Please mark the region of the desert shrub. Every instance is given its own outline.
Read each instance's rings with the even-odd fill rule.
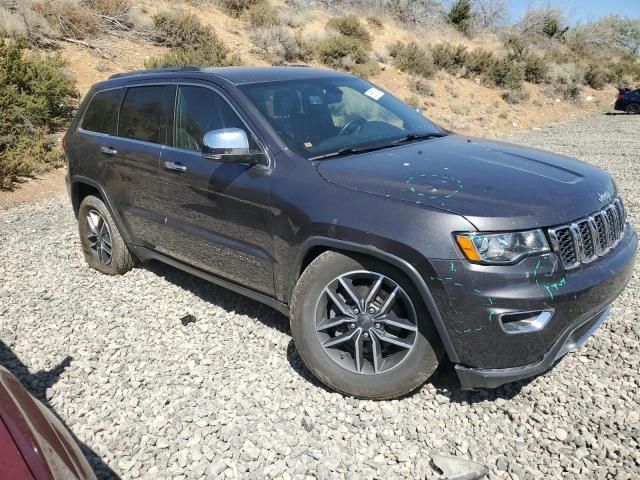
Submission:
[[[236,65],[241,65],[242,61],[238,56],[232,55],[226,47],[217,37],[216,39],[200,45],[191,45],[175,49],[159,57],[151,57],[145,60],[145,68],[176,67],[185,66],[218,67]]]
[[[524,36],[516,34],[509,33],[505,35],[503,44],[506,50],[507,56],[509,59],[519,60],[526,56],[529,50],[530,43]]]
[[[420,108],[421,104],[420,98],[419,98],[415,95],[410,95],[404,99],[404,103],[411,107],[416,108]]]
[[[178,14],[173,16],[159,15],[153,18],[159,34],[157,40],[160,44],[174,48],[166,54],[159,57],[151,57],[145,61],[145,67],[152,68],[175,66],[190,66],[213,67],[235,65],[242,63],[239,57],[231,54],[225,45],[217,36],[213,30],[203,26],[194,16]]]
[[[153,19],[145,13],[143,9],[138,5],[133,5],[127,12],[127,21],[131,29],[142,34],[146,34],[154,29],[155,23]]]
[[[431,54],[427,51],[421,48],[414,42],[410,42],[406,44],[402,42],[398,42],[389,48],[389,53],[393,60],[393,64],[400,70],[409,73],[421,76],[425,78],[431,78],[435,73],[435,68]]]
[[[533,54],[526,54],[523,59],[524,75],[525,80],[532,83],[542,83],[546,78],[549,72],[549,63],[544,57]]]
[[[502,58],[497,60],[486,74],[487,78],[498,87],[513,89],[519,89],[524,81],[524,68],[520,65],[506,58]]]
[[[377,17],[373,16],[369,16],[366,20],[368,25],[373,28],[378,30],[383,29],[384,25],[381,19]]]
[[[302,27],[306,23],[308,18],[307,14],[303,11],[297,11],[290,9],[280,9],[279,12],[279,18],[281,19],[281,23],[292,28],[297,28]]]
[[[455,0],[451,6],[449,11],[447,14],[447,19],[456,29],[465,34],[470,33],[473,19],[472,4],[472,0]]]
[[[192,15],[186,15],[181,12],[176,14],[159,14],[153,17],[154,22],[158,33],[156,40],[158,44],[169,47],[174,47],[185,48],[190,45],[197,45],[209,43],[213,40],[215,36],[210,29],[202,25],[198,19]]]
[[[317,45],[318,60],[325,65],[336,68],[344,68],[344,65],[351,64],[365,64],[369,60],[367,48],[362,42],[352,37],[346,37],[342,35],[331,35],[320,41]]]
[[[434,96],[434,92],[432,86],[426,81],[419,77],[411,77],[409,81],[409,88],[414,92],[420,95],[425,96]]]
[[[16,137],[9,143],[4,145],[0,141],[0,189],[11,189],[14,183],[21,177],[39,174],[63,165],[63,157],[60,151],[56,150],[44,130],[36,129]]]
[[[606,67],[607,77],[607,83],[630,83],[636,80],[640,80],[640,64],[634,56],[630,58],[623,58],[613,62],[609,62]]]
[[[90,0],[86,2],[90,8],[100,14],[114,18],[118,18],[127,14],[128,11],[131,7],[129,0]]]
[[[61,36],[76,39],[83,39],[92,37],[98,32],[100,24],[99,20],[87,6],[70,0],[61,0],[53,2],[41,2],[33,5],[34,11],[46,19],[52,29],[57,30]]]
[[[584,75],[585,83],[591,87],[597,90],[603,89],[608,82],[609,78],[606,70],[599,66],[595,64],[590,64],[587,68]]]
[[[551,84],[574,84],[581,85],[585,83],[584,77],[585,71],[581,65],[576,63],[567,63],[563,64],[556,64],[551,66],[549,77]]]
[[[512,104],[519,104],[528,101],[530,98],[530,93],[523,89],[510,89],[508,90],[504,90],[501,94],[501,98],[506,102]]]
[[[543,7],[533,6],[528,8],[523,15],[519,23],[519,27],[522,33],[529,34],[534,34],[550,38],[560,37],[567,31],[565,15],[561,9],[549,4]]]
[[[492,69],[496,62],[496,58],[492,52],[481,48],[472,50],[468,53],[466,65],[467,75],[471,76],[475,75],[480,76],[484,75]]]
[[[580,85],[577,82],[571,81],[567,83],[560,82],[555,84],[552,92],[554,95],[566,100],[575,101],[579,98],[581,91]]]
[[[585,24],[578,23],[566,33],[565,40],[570,49],[578,54],[583,55],[595,52],[629,53],[636,56],[640,50],[640,19],[634,18],[627,18],[616,15],[611,15]]]
[[[257,28],[251,36],[251,40],[262,55],[264,59],[274,65],[278,65],[303,59],[303,52],[293,31],[287,27],[277,26],[271,26],[273,27]]]
[[[260,28],[280,26],[283,23],[281,18],[277,9],[268,4],[262,4],[253,7],[247,11],[248,22],[254,27]]]
[[[468,57],[467,48],[463,45],[452,45],[448,43],[440,43],[432,46],[430,50],[432,55],[435,66],[450,73],[456,73],[466,65]]]
[[[19,42],[0,42],[0,133],[0,188],[10,188],[17,176],[38,173],[60,163],[62,159],[60,152],[56,151],[46,135],[65,126],[71,115],[77,94],[74,88],[73,80],[65,74],[66,63],[58,56],[50,56],[44,57],[32,55],[26,58],[23,54],[24,45]]]
[[[359,1],[362,6],[379,12],[384,15],[391,17],[406,25],[412,26],[421,25],[440,25],[445,14],[441,0],[374,0],[366,1]]]
[[[368,46],[371,44],[371,36],[356,16],[351,14],[332,18],[326,23],[326,28],[334,30],[347,37],[355,39]]]
[[[219,0],[222,6],[230,15],[238,17],[239,16],[246,11],[255,6],[261,4],[264,0]]]

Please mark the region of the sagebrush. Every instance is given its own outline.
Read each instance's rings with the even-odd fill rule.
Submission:
[[[59,55],[49,56],[25,55],[24,46],[21,42],[12,42],[0,41],[0,188],[10,188],[18,177],[42,172],[61,163],[62,159],[61,153],[55,149],[47,135],[66,126],[71,116],[77,97],[74,82],[65,72],[66,63]]]

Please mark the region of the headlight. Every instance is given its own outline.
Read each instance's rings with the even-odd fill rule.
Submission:
[[[496,233],[470,233],[456,234],[456,240],[467,259],[476,262],[482,262],[499,264],[504,263],[511,263],[525,256],[547,252],[551,249],[541,229],[520,232]]]

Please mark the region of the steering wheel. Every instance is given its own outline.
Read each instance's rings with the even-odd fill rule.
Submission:
[[[364,118],[359,116],[355,116],[355,117],[348,121],[341,129],[338,136],[342,136],[352,134],[357,132],[359,133],[362,128],[368,121]]]

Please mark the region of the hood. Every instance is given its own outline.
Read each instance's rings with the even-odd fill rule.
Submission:
[[[610,202],[615,195],[615,186],[610,176],[599,168],[568,157],[540,150],[457,135],[444,137],[384,150],[317,162],[318,173],[329,182],[352,189],[451,212],[463,216],[482,231],[513,230],[559,225],[594,212]]]

